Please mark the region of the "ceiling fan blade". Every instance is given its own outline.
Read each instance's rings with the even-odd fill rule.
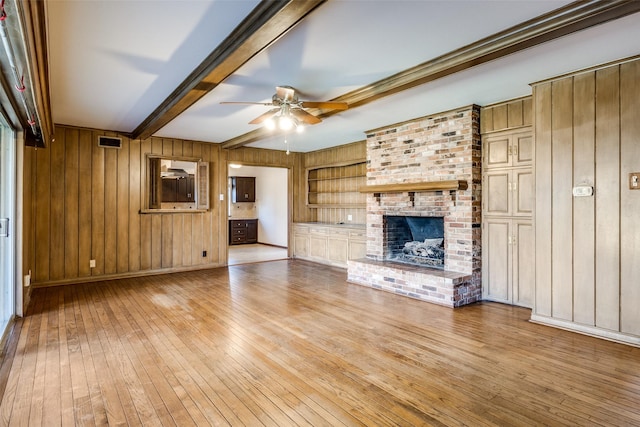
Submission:
[[[264,105],[269,106],[273,105],[273,103],[255,102],[251,102],[233,101],[222,101],[224,102],[220,102],[220,104],[225,104],[248,105]]]
[[[302,107],[307,108],[319,108],[324,109],[341,110],[345,110],[349,108],[348,104],[345,102],[323,102],[303,101],[301,104]]]
[[[280,110],[280,108],[274,108],[261,115],[249,122],[249,124],[259,124],[272,117],[277,114]]]
[[[292,108],[290,111],[293,116],[297,119],[305,123],[313,125],[314,124],[320,123],[322,120],[311,114],[299,108]]]
[[[293,88],[285,86],[280,86],[276,87],[276,96],[284,101],[293,101],[295,97],[295,91]]]

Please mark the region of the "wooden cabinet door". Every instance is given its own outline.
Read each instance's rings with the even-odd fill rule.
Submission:
[[[257,220],[247,220],[245,221],[246,225],[246,243],[256,243],[258,240],[258,231]]]
[[[255,177],[232,177],[232,203],[243,202],[255,202]]]
[[[526,168],[522,169],[513,169],[511,178],[512,200],[512,210],[511,214],[514,216],[525,216],[530,217],[533,215],[534,197],[534,180],[533,173],[531,168]]]
[[[482,142],[484,150],[483,157],[483,167],[485,168],[506,167],[511,166],[512,159],[511,152],[511,136],[508,134],[497,134],[484,137]]]
[[[527,130],[527,131],[515,134],[511,136],[511,146],[512,166],[529,166],[532,164],[533,156],[533,139],[531,130]]]
[[[502,216],[506,216],[510,215],[511,209],[511,182],[512,176],[510,170],[499,170],[485,173],[483,183],[483,212],[485,215]]]
[[[511,274],[512,256],[511,219],[486,219],[484,225],[482,239],[483,243],[482,272],[482,277],[483,299],[507,303],[511,303]]]
[[[532,224],[530,220],[519,221],[514,219],[512,228],[513,244],[513,272],[512,274],[513,304],[530,308],[533,308],[534,296],[535,263],[534,254],[534,236]]]

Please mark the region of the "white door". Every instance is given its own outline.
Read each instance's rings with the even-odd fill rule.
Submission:
[[[15,138],[13,132],[4,124],[0,122],[0,336],[4,335],[7,326],[15,312],[15,294],[14,290],[15,278],[15,231],[16,218],[15,214],[16,174],[15,168],[16,160]]]

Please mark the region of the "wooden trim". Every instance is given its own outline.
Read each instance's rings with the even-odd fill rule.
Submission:
[[[333,99],[329,101],[347,102],[350,108],[358,107],[379,99],[441,78],[506,56],[578,31],[635,13],[640,11],[640,1],[619,0],[607,2],[596,1],[576,2],[529,20],[458,49]],[[262,139],[272,133],[260,128],[223,142],[222,149],[233,149]],[[309,112],[322,119],[341,112],[334,110],[324,112],[314,109]]]
[[[131,139],[144,139],[148,138],[204,96],[237,70],[250,59],[265,49],[287,32],[318,6],[327,0],[311,0],[267,1],[263,0],[253,10],[215,50],[174,90],[172,94],[159,105],[131,134]]]
[[[387,193],[427,191],[439,191],[466,190],[468,186],[467,182],[463,180],[449,180],[445,181],[432,181],[416,183],[385,184],[379,185],[369,185],[359,188],[360,193]]]
[[[49,77],[46,20],[45,2],[34,0],[16,1],[15,6],[20,19],[23,30],[22,35],[27,46],[26,56],[29,65],[33,95],[35,99],[35,109],[40,122],[40,129],[45,147],[50,142],[54,135],[54,126],[51,109]]]

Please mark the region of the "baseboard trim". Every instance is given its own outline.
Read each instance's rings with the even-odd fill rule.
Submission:
[[[213,269],[222,267],[226,267],[226,264],[204,264],[202,265],[150,270],[143,270],[135,272],[102,275],[98,276],[78,277],[74,278],[51,281],[32,283],[32,288],[41,288],[89,283],[111,280],[123,279],[140,277],[167,274],[192,271]]]
[[[536,323],[586,335],[611,341],[636,347],[640,347],[640,336],[638,336],[591,326],[579,324],[574,322],[533,314],[532,315],[530,321]]]

